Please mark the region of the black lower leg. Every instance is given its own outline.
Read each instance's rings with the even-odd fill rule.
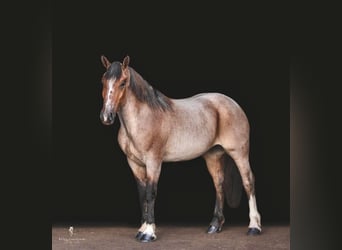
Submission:
[[[139,201],[141,210],[142,217],[141,218],[141,223],[144,223],[147,219],[147,210],[146,193],[146,185],[145,183],[138,180],[137,181],[137,185],[139,197]]]
[[[215,208],[214,213],[213,219],[211,225],[220,226],[223,224],[225,219],[223,213],[223,205],[221,200],[222,199],[217,197],[216,200]]]
[[[221,198],[216,198],[216,203],[214,213],[214,218],[215,222],[217,219],[217,223],[222,224],[224,221],[223,208],[223,204],[222,200],[224,200],[220,197]]]
[[[146,187],[146,192],[147,210],[146,222],[149,224],[155,223],[154,213],[154,209],[155,201],[157,194],[157,183],[148,183]]]
[[[146,210],[145,217],[146,215],[145,222],[148,224],[152,224],[155,222],[154,217],[154,208],[155,200],[157,192],[157,185],[153,183],[148,183],[146,186],[146,199],[145,203],[146,205]],[[150,242],[156,240],[156,236],[155,234],[150,232],[149,233],[143,232],[145,233],[139,233],[136,237],[139,241],[144,242]]]
[[[213,218],[208,229],[208,233],[211,233],[220,232],[225,221],[225,218],[223,214],[224,196],[223,191],[221,192],[217,192],[216,199],[214,214]]]

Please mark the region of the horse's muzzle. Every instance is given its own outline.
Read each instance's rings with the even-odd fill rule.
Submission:
[[[113,112],[105,112],[101,111],[100,115],[100,119],[103,124],[106,125],[110,125],[114,123],[115,115],[115,113]]]

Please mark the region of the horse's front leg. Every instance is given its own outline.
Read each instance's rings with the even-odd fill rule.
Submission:
[[[157,192],[157,187],[160,174],[161,170],[161,161],[154,160],[146,161],[146,215],[146,219],[141,237],[138,239],[142,242],[150,242],[156,240],[157,237],[155,233],[156,228],[155,225],[154,209]]]
[[[142,242],[150,242],[156,240],[155,227],[154,209],[155,201],[157,194],[157,187],[161,169],[161,161],[152,160],[147,162],[146,166],[137,164],[137,163],[129,159],[128,158],[128,162],[131,168],[136,179],[139,195],[139,199],[142,212],[142,224],[136,236],[136,239]]]
[[[141,210],[141,226],[138,231],[136,235],[136,240],[140,240],[146,227],[147,213],[146,191],[146,167],[142,164],[140,165],[128,158],[127,159],[128,163],[133,173],[136,180],[138,190],[139,198],[139,202]]]

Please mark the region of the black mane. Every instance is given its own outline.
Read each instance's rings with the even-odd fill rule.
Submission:
[[[167,97],[157,90],[155,89],[145,80],[133,69],[129,66],[130,76],[130,82],[129,87],[139,101],[146,103],[152,108],[155,109],[160,109],[164,111],[168,110],[172,110],[172,107],[171,102]]]
[[[153,109],[160,109],[164,111],[168,110],[172,110],[171,101],[167,97],[157,90],[155,89],[134,70],[133,68],[129,67],[130,75],[130,82],[129,87],[130,89],[139,101],[146,103]],[[119,79],[122,74],[122,64],[119,62],[113,62],[107,70],[103,76],[107,79],[114,78]]]

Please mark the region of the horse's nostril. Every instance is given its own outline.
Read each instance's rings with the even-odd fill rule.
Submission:
[[[115,113],[114,112],[110,112],[102,111],[100,113],[100,119],[103,124],[108,125],[112,124],[114,121],[115,117]]]

